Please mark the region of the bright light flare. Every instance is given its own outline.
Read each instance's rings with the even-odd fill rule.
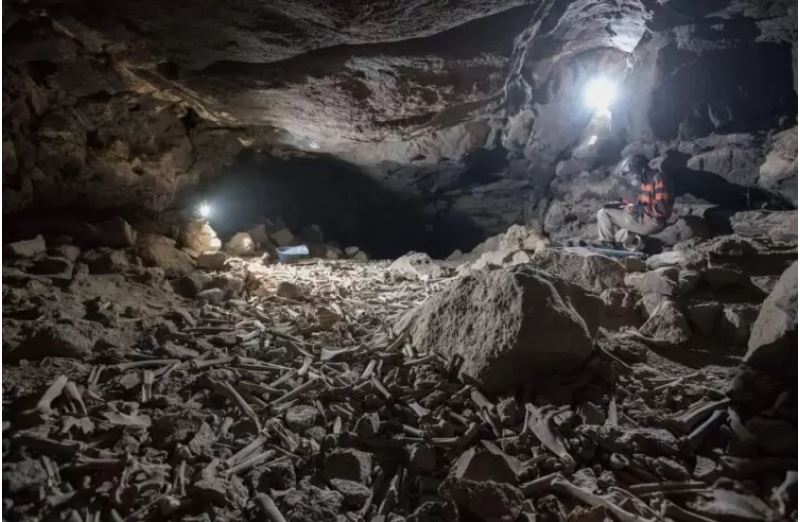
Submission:
[[[584,102],[586,106],[596,112],[607,112],[612,104],[616,101],[618,93],[616,84],[605,77],[597,77],[588,82],[583,90]]]
[[[207,218],[211,215],[212,209],[210,204],[206,202],[203,202],[198,205],[197,210],[198,214],[203,218]]]
[[[309,147],[312,149],[317,150],[321,147],[316,142],[312,141],[310,142],[309,143]]]

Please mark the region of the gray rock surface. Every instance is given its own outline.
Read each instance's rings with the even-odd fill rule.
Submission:
[[[256,244],[248,232],[237,232],[223,247],[225,253],[235,256],[243,256],[254,255],[256,248]]]
[[[748,350],[744,360],[753,367],[783,375],[788,373],[796,376],[797,366],[797,287],[798,267],[795,261],[783,274],[773,290],[764,302],[752,327],[748,345]]]
[[[325,459],[324,475],[329,480],[338,479],[352,481],[365,485],[369,485],[371,479],[370,475],[372,468],[372,456],[368,453],[353,449],[336,449],[329,454]]]
[[[598,294],[609,288],[622,287],[626,272],[624,266],[614,259],[594,253],[586,249],[580,248],[555,249],[546,248],[536,253],[531,259],[531,263],[541,269],[556,275],[560,278],[573,283]]]
[[[773,136],[769,146],[769,151],[759,169],[758,184],[762,187],[779,192],[796,206],[797,202],[797,179],[798,165],[797,152],[798,134],[797,125],[790,129],[778,133]]]
[[[532,268],[520,266],[469,276],[458,280],[451,286],[421,306],[412,325],[411,336],[414,344],[423,350],[437,352],[447,358],[459,356],[465,359],[460,371],[478,382],[482,388],[493,394],[508,390],[535,377],[574,369],[587,359],[591,351],[591,339],[586,324],[567,298],[561,295],[548,277]]]
[[[218,270],[223,268],[226,260],[227,260],[227,255],[223,252],[205,252],[197,256],[196,261],[197,267],[213,270]]]
[[[189,254],[177,248],[175,241],[167,237],[156,234],[144,234],[139,237],[137,245],[137,252],[146,264],[162,268],[168,276],[173,277],[187,274],[194,269],[194,262]]]
[[[731,226],[735,234],[747,237],[759,237],[768,238],[773,241],[798,241],[797,228],[798,216],[797,211],[757,211],[750,211],[738,212],[731,217]]]
[[[679,270],[675,267],[664,267],[643,273],[633,273],[625,275],[625,285],[633,288],[642,295],[653,294],[660,296],[674,296],[678,294],[679,278]]]
[[[658,340],[668,342],[676,346],[685,343],[691,336],[691,331],[688,322],[676,302],[668,299],[661,300],[640,329],[641,333]]]
[[[206,221],[202,220],[193,220],[186,224],[181,236],[181,245],[198,254],[219,251],[222,245],[216,233]]]
[[[46,252],[46,246],[44,238],[40,235],[38,235],[32,239],[13,242],[7,245],[7,250],[11,255],[24,258],[33,258]]]

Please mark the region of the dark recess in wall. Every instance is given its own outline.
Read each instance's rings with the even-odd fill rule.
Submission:
[[[315,223],[320,226],[328,242],[335,241],[343,247],[356,245],[375,258],[395,258],[411,250],[426,252],[435,257],[447,257],[455,248],[469,249],[485,238],[485,233],[467,219],[450,216],[444,218],[424,213],[420,202],[386,190],[377,181],[361,172],[356,166],[330,157],[284,159],[244,152],[226,174],[210,181],[198,191],[213,207],[215,214],[211,221],[212,225],[223,238],[245,229],[264,218],[275,219],[280,217],[293,232],[297,233],[307,226]]]
[[[676,151],[670,151],[661,166],[662,170],[671,176],[675,184],[675,191],[676,195],[690,194],[703,199],[718,206],[719,208],[731,211],[741,211],[757,209],[782,210],[788,210],[793,208],[792,204],[780,195],[755,187],[744,186],[729,182],[722,177],[711,172],[690,169],[686,165],[689,155],[680,153]]]
[[[669,139],[677,135],[687,138],[702,137],[714,131],[724,133],[751,132],[785,125],[786,116],[796,113],[797,107],[791,69],[785,65],[791,62],[791,50],[787,45],[762,44],[733,50],[709,51],[703,57],[687,61],[688,52],[674,51],[665,56],[675,60],[675,64],[663,63],[666,70],[683,70],[683,74],[674,74],[655,87],[650,117],[654,132],[658,138]]]

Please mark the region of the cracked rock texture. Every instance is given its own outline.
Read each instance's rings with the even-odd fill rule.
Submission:
[[[299,1],[155,4],[139,0],[11,2],[4,6],[3,212],[83,206],[161,212],[179,204],[202,181],[228,171],[242,150],[283,157],[338,158],[377,180],[387,190],[417,202],[435,229],[468,223],[486,236],[504,231],[512,223],[535,221],[551,236],[593,236],[593,213],[599,203],[629,189],[615,174],[624,153],[643,152],[678,178],[679,214],[695,214],[710,205],[787,208],[796,206],[796,2],[723,0],[702,5],[684,0],[570,0],[462,0],[445,4],[428,0],[348,2]],[[582,87],[596,74],[616,79],[623,96],[608,115],[593,115],[582,103]]]
[[[587,359],[591,351],[591,337],[585,321],[573,306],[566,292],[562,294],[545,273],[525,266],[468,276],[432,299],[419,311],[411,330],[411,336],[414,342],[428,351],[440,353],[446,358],[461,357],[463,361],[460,371],[480,384],[482,388],[492,393],[502,392],[532,378],[557,372],[574,370]]]

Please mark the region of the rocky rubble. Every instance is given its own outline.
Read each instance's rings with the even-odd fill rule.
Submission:
[[[398,266],[448,269],[416,254],[399,263],[319,259],[299,264],[264,264],[259,257],[231,257],[200,270],[177,271],[173,243],[141,233],[137,244],[126,249],[98,247],[61,257],[43,238],[7,249],[22,254],[4,261],[3,517],[8,520],[76,519],[279,520],[504,520],[775,519],[796,516],[796,467],[796,419],[786,413],[794,403],[784,377],[759,360],[775,361],[796,344],[796,263],[786,268],[797,244],[774,244],[766,238],[721,237],[654,256],[638,266],[542,246],[528,260],[448,278],[397,270]],[[711,346],[691,318],[732,316],[728,308],[752,302],[760,308],[749,335],[750,350],[741,369],[736,365],[745,348]],[[639,295],[648,321],[603,328],[592,313],[597,302],[618,310]],[[600,272],[553,271],[552,255],[567,256]],[[755,277],[774,278],[769,295],[746,285]],[[678,326],[687,338],[674,337]]]

